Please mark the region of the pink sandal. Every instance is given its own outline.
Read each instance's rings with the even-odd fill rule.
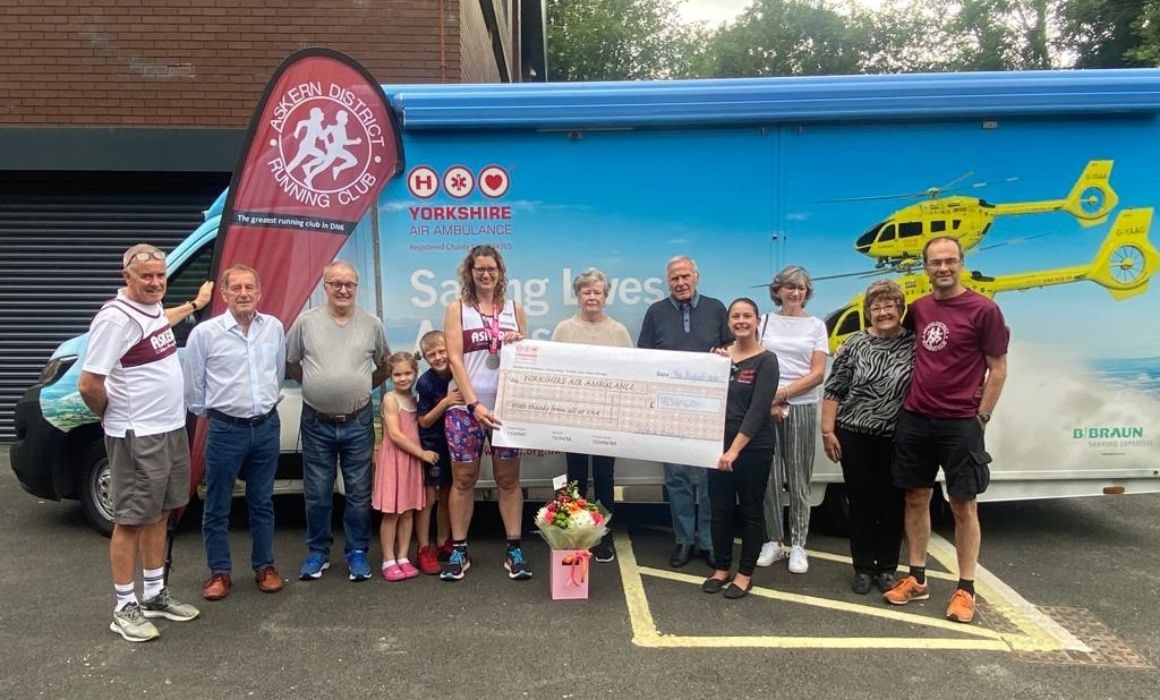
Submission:
[[[404,580],[408,577],[403,569],[397,564],[393,564],[382,568],[382,575],[385,580],[391,582],[396,582]]]
[[[407,579],[414,578],[420,575],[420,571],[406,559],[398,563],[398,566],[401,570]]]

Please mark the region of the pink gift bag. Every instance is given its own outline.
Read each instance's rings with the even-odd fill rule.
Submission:
[[[551,567],[550,576],[552,600],[587,599],[589,590],[588,581],[590,554],[587,550],[551,550]]]

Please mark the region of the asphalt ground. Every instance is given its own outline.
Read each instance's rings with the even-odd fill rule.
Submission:
[[[212,604],[199,598],[205,562],[196,521],[183,522],[174,547],[173,594],[202,608],[202,617],[189,623],[160,622],[161,640],[131,645],[107,629],[113,603],[105,540],[88,527],[77,503],[42,502],[21,490],[0,448],[0,586],[0,698],[367,697],[724,697],[1155,698],[1159,693],[1160,495],[983,505],[983,565],[990,573],[979,620],[969,630],[941,619],[954,574],[934,579],[931,600],[897,609],[849,591],[845,540],[821,532],[810,536],[810,573],[795,577],[780,564],[757,573],[755,594],[737,602],[703,594],[696,586],[709,570],[697,562],[675,572],[666,566],[670,543],[663,506],[621,507],[616,518],[618,561],[592,566],[588,601],[551,601],[547,576],[548,550],[533,536],[525,546],[538,575],[529,582],[510,582],[501,568],[503,542],[494,505],[480,504],[472,544],[473,567],[465,580],[450,585],[428,576],[402,583],[348,582],[340,560],[320,581],[305,583],[293,578],[304,554],[301,498],[278,499],[275,547],[286,586],[280,594],[260,594],[248,573],[248,547],[241,502],[235,502],[233,551],[236,573],[232,595]],[[932,559],[931,572],[947,571]]]

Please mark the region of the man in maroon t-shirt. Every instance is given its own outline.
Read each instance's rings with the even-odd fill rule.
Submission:
[[[888,603],[898,605],[930,597],[924,571],[930,532],[929,506],[939,466],[944,470],[946,487],[955,521],[955,542],[960,579],[946,612],[947,619],[969,624],[975,612],[974,580],[981,539],[976,497],[988,487],[990,457],[985,451],[984,432],[1005,381],[1009,331],[995,302],[963,286],[960,277],[964,260],[962,245],[953,237],[936,237],[925,244],[922,257],[933,291],[909,306],[906,325],[914,330],[917,341],[914,375],[896,427],[893,469],[894,484],[906,491],[905,524],[911,572],[883,596]]]

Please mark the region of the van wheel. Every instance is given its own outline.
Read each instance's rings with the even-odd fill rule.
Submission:
[[[111,536],[113,529],[113,514],[110,491],[110,472],[103,440],[99,440],[90,445],[84,460],[77,492],[84,513],[90,524],[105,537]]]

